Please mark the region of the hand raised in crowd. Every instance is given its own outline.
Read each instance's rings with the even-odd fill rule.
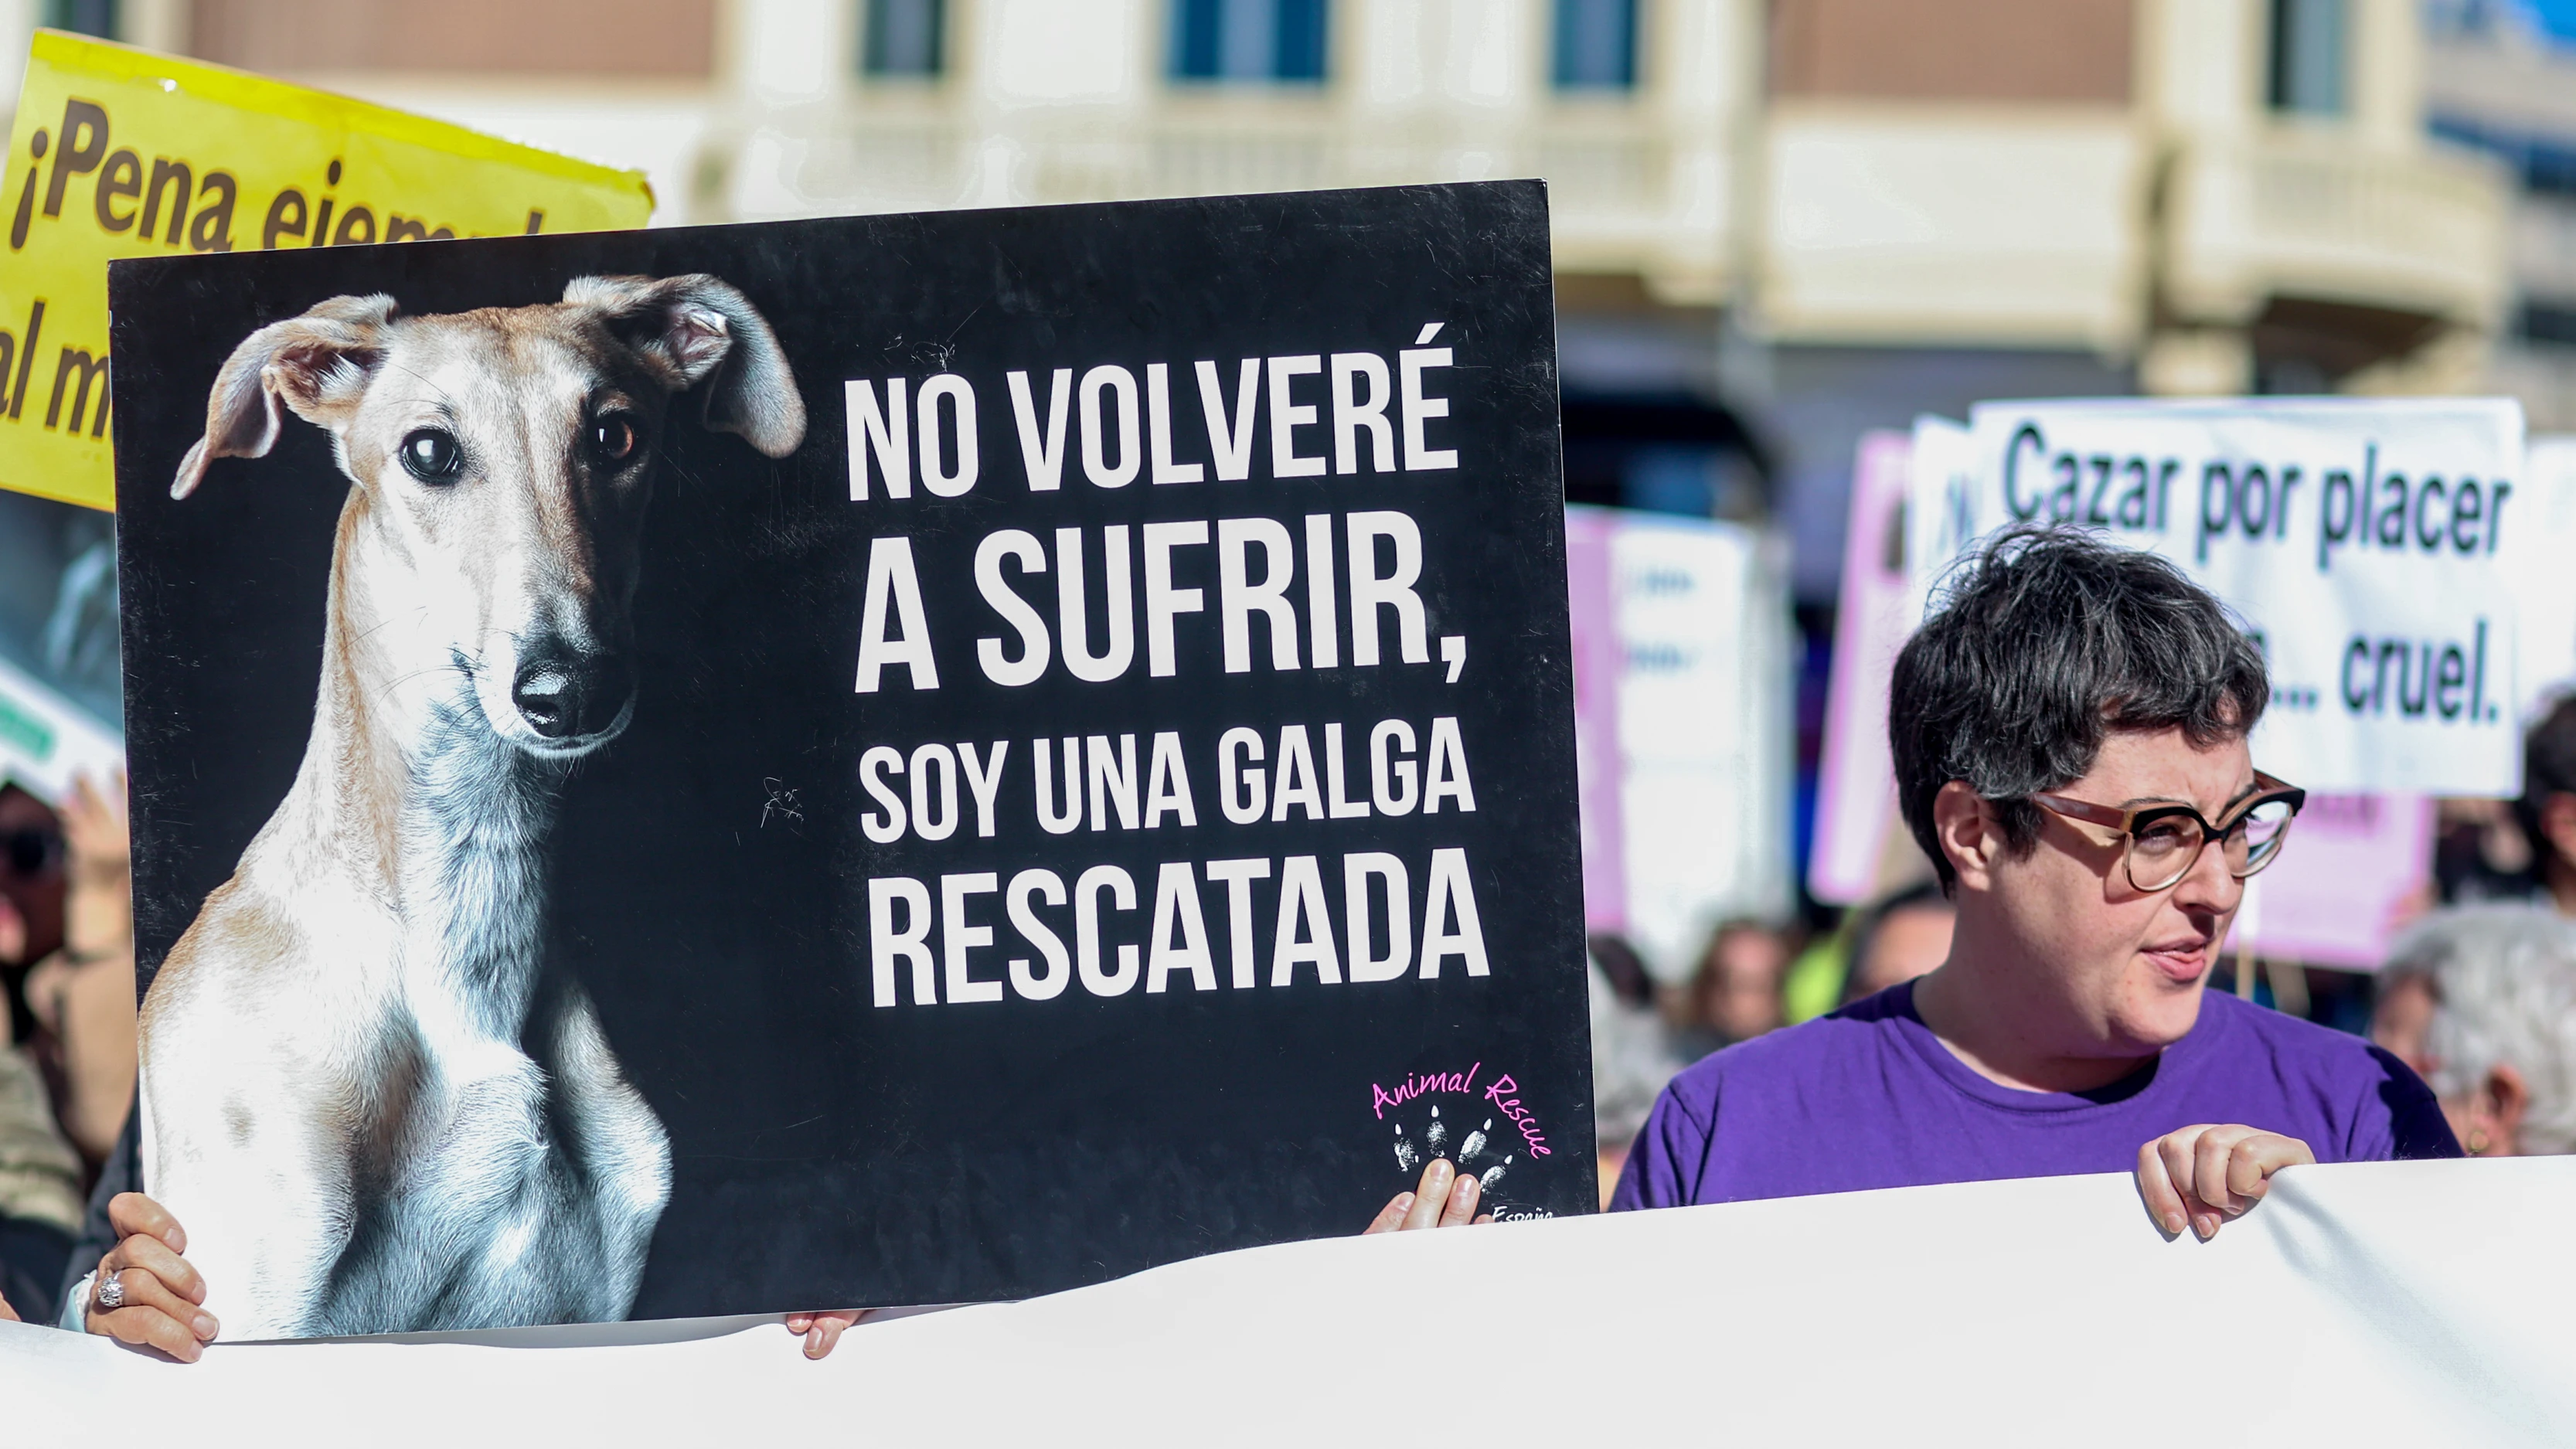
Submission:
[[[94,1163],[111,1152],[130,1108],[137,1067],[129,830],[122,773],[101,785],[80,776],[58,810],[68,858],[63,948],[39,963],[27,978],[25,992],[36,1017],[59,1045],[62,1078],[58,1115],[73,1143]]]
[[[183,1362],[195,1362],[218,1331],[218,1322],[201,1308],[207,1287],[195,1269],[184,1261],[185,1232],[165,1208],[139,1193],[125,1192],[111,1199],[108,1215],[121,1240],[101,1258],[84,1313],[85,1331],[139,1346],[149,1346]]]
[[[1396,1194],[1364,1231],[1363,1235],[1408,1230],[1492,1223],[1492,1214],[1477,1215],[1482,1185],[1473,1173],[1458,1173],[1448,1159],[1441,1156],[1427,1165],[1415,1190]]]
[[[83,773],[75,777],[71,793],[58,806],[72,891],[98,891],[99,921],[67,920],[66,938],[97,946],[121,945],[131,934],[131,914],[123,899],[130,873],[131,839],[125,774],[117,769],[102,783]],[[88,902],[75,900],[71,912],[76,917]]]
[[[2314,1164],[2315,1156],[2305,1141],[2245,1126],[2200,1124],[2184,1127],[2146,1144],[2140,1149],[2137,1172],[2139,1191],[2157,1225],[2170,1236],[2179,1236],[2187,1226],[2204,1242],[2214,1237],[2224,1221],[2242,1214],[2267,1193],[2270,1176],[2284,1167]]]

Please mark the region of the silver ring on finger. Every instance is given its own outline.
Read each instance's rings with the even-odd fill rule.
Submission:
[[[124,1306],[126,1298],[122,1283],[121,1271],[103,1274],[98,1281],[95,1290],[95,1295],[98,1305],[104,1310],[115,1311]]]

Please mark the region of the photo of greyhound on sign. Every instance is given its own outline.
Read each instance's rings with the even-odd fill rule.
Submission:
[[[630,608],[641,568],[639,534],[665,429],[694,423],[680,401],[702,393],[704,425],[781,459],[803,441],[805,409],[768,324],[735,287],[708,275],[575,278],[558,303],[407,318],[389,295],[335,297],[243,339],[213,381],[203,433],[169,490],[280,486],[250,465],[277,445],[286,411],[327,431],[349,488],[336,533],[318,707],[295,784],[166,957],[143,1006],[142,1144],[150,1190],[187,1225],[216,1310],[235,1339],[428,1330],[626,1317],[671,1183],[670,1140],[605,1038],[588,991],[547,957],[548,841],[566,775],[621,734],[637,710]]]
[[[1024,1299],[1212,1252],[1353,1232],[1385,1204],[1389,1126],[1367,1110],[1370,1085],[1472,1062],[1507,1063],[1514,1105],[1490,1104],[1491,1212],[1556,1217],[1597,1207],[1545,191],[1499,183],[157,257],[112,264],[117,552],[143,1043],[138,1186],[176,1217],[228,1341]]]

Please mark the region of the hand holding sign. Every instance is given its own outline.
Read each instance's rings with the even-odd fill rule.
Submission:
[[[2187,1226],[2204,1242],[2214,1237],[2226,1220],[2240,1216],[2268,1192],[2271,1175],[2286,1167],[2316,1163],[2310,1145],[2295,1138],[2242,1125],[2198,1124],[2184,1127],[2142,1146],[2136,1175],[2140,1193],[2157,1225],[2169,1236],[2178,1236]]]
[[[101,1258],[81,1320],[86,1333],[113,1337],[127,1344],[154,1348],[182,1362],[195,1362],[220,1330],[216,1318],[203,1309],[208,1284],[184,1256],[188,1237],[176,1218],[154,1200],[137,1192],[117,1194],[109,1204],[110,1221],[120,1240]]]
[[[1491,1213],[1478,1214],[1481,1192],[1478,1176],[1457,1171],[1446,1157],[1436,1158],[1426,1166],[1416,1190],[1395,1195],[1365,1230],[1362,1235],[1433,1228],[1491,1224],[1495,1219]]]

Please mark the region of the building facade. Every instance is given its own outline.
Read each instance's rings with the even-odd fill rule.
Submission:
[[[1553,188],[1574,495],[1789,522],[1797,537],[1801,597],[1828,601],[1851,444],[1861,428],[2003,392],[2461,389],[2486,380],[2491,343],[2565,326],[2566,225],[2544,206],[2508,211],[2516,165],[2445,141],[2550,130],[2529,113],[2575,90],[2544,65],[2464,59],[2452,26],[2432,43],[2413,0],[776,0],[27,0],[9,18],[62,23],[353,92],[651,172],[667,223],[1538,175]],[[2508,340],[2503,372],[2531,373],[2530,349]],[[2427,59],[2442,100],[2427,137]],[[2528,286],[2508,285],[2508,241]]]
[[[1529,176],[1552,187],[1569,496],[1771,527],[1805,638],[1802,757],[1810,773],[1853,457],[1862,432],[2003,395],[2470,390],[2499,377],[2565,403],[2565,375],[2540,365],[2539,335],[2576,319],[2576,224],[2473,127],[2527,126],[2438,45],[2439,126],[2427,127],[2428,39],[2418,0],[443,0],[0,0],[0,20],[65,24],[354,93],[651,174],[665,224]]]
[[[2553,36],[2522,8],[2494,0],[2446,0],[2430,7],[2426,64],[2427,120],[2437,138],[2491,154],[2505,168],[2513,188],[2509,227],[2508,301],[2482,389],[2521,397],[2534,432],[2576,433],[2576,37]]]

